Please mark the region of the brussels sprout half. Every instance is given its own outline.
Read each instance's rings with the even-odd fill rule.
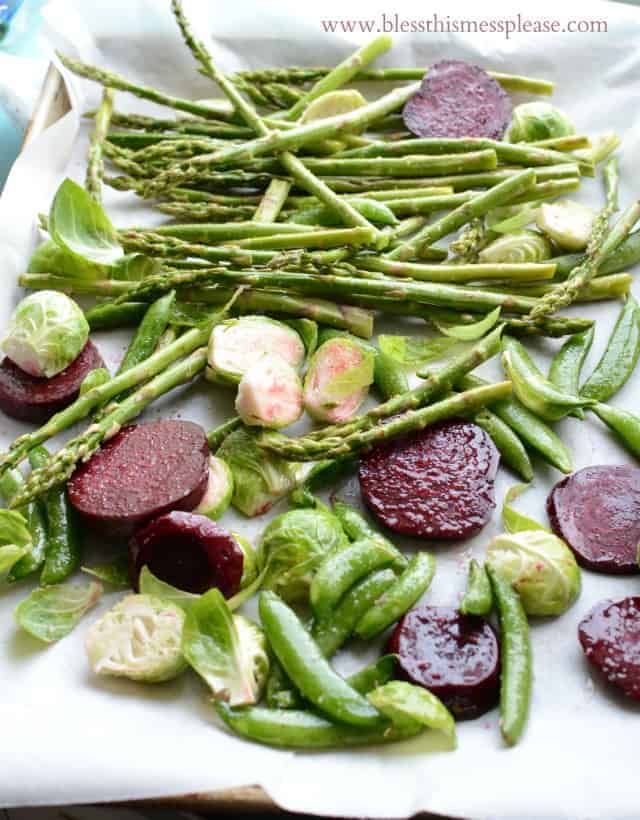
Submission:
[[[575,128],[566,115],[552,105],[546,102],[531,102],[519,105],[514,109],[511,124],[506,135],[506,140],[512,143],[521,142],[533,142],[575,134]]]
[[[299,419],[303,411],[303,397],[301,381],[295,369],[277,354],[264,354],[247,369],[240,380],[235,405],[236,411],[246,425],[277,429],[288,426]]]

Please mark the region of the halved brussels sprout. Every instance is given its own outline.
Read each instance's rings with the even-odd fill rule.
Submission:
[[[496,536],[488,545],[486,561],[491,567],[512,583],[519,595],[525,610],[528,614],[543,616],[560,615],[574,603],[580,593],[581,583],[580,570],[571,551],[564,541],[552,534],[543,530],[532,530]]]
[[[296,370],[278,355],[264,353],[243,375],[239,384],[235,405],[236,411],[246,425],[277,429],[288,426],[298,420],[303,412],[302,385]]]
[[[245,588],[257,578],[259,568],[257,551],[249,541],[249,540],[236,532],[231,533],[243,553],[243,572],[240,586],[241,590]]]
[[[182,634],[185,618],[185,612],[177,605],[147,594],[133,594],[125,597],[91,627],[86,637],[85,646],[90,666],[95,674],[128,678],[135,681],[162,682],[176,677],[187,666],[181,648]]]
[[[514,108],[511,124],[506,135],[506,140],[513,143],[518,142],[532,142],[575,134],[575,128],[566,115],[549,103],[545,102],[531,102],[519,105]]]
[[[375,354],[347,338],[335,337],[323,343],[312,357],[304,382],[304,403],[306,409],[312,417],[318,420],[333,423],[343,422],[353,417],[366,397],[374,376]]]
[[[50,378],[63,370],[75,360],[85,345],[89,335],[89,326],[81,309],[74,301],[61,292],[42,290],[25,297],[16,307],[1,346],[9,358],[23,370],[33,376]]]
[[[284,323],[261,316],[244,316],[239,318],[225,321],[215,326],[209,339],[207,378],[212,381],[227,384],[238,384],[243,374],[265,354],[277,354],[297,371],[305,359],[305,347],[298,333]]]
[[[193,512],[206,516],[214,520],[220,518],[230,505],[233,494],[234,486],[233,474],[229,466],[223,460],[216,456],[209,456],[209,476],[205,494]]]
[[[588,245],[595,216],[594,210],[580,203],[569,200],[560,200],[553,203],[543,203],[539,209],[536,221],[538,227],[564,250],[577,251],[585,249]]]
[[[483,263],[536,263],[552,258],[552,248],[550,242],[543,236],[535,231],[523,230],[516,233],[509,233],[494,240],[478,254],[479,261]]]

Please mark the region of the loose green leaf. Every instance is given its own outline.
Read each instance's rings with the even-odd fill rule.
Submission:
[[[496,325],[500,317],[501,308],[497,307],[482,319],[474,323],[461,325],[447,326],[436,322],[439,331],[446,336],[461,341],[475,341],[481,338]]]
[[[539,209],[539,205],[533,204],[517,208],[517,212],[495,223],[490,225],[491,231],[502,234],[507,234],[518,231],[526,227],[536,220]]]
[[[116,260],[112,265],[107,268],[107,277],[115,280],[138,281],[158,273],[161,267],[160,260],[146,256],[140,253],[136,253],[126,255]]]
[[[30,552],[32,545],[31,535],[27,527],[27,522],[19,512],[2,509],[0,513],[0,575],[8,572],[18,560]]]
[[[227,701],[231,705],[247,705],[257,702],[265,685],[269,667],[266,639],[263,632],[254,624],[241,616],[233,616],[222,594],[216,589],[211,589],[193,604],[187,615],[183,632],[182,650],[187,661],[209,686],[215,698]]]
[[[443,732],[451,740],[452,748],[456,748],[456,731],[454,718],[441,701],[433,694],[424,688],[402,681],[392,681],[376,689],[369,694],[368,698],[372,705],[393,722],[398,728],[409,729],[417,724],[425,727]]]
[[[108,278],[108,267],[88,260],[69,251],[52,240],[47,240],[39,245],[32,254],[27,270],[30,273],[49,273],[80,281],[88,282]]]
[[[199,600],[200,596],[174,587],[156,577],[145,564],[142,569],[139,578],[139,585],[140,593],[152,596],[179,606],[183,611],[188,612],[195,602]]]
[[[428,338],[409,336],[381,334],[378,338],[379,349],[395,360],[404,369],[408,371],[415,371],[424,365],[440,358],[451,350],[458,341],[452,337],[444,337]]]
[[[129,574],[129,566],[127,556],[122,556],[111,562],[90,566],[82,566],[80,571],[93,576],[117,589],[129,589],[131,586]]]
[[[69,251],[92,262],[110,265],[125,254],[118,240],[117,233],[101,206],[81,186],[69,179],[65,179],[58,189],[51,206],[49,217],[49,232],[55,243]]]
[[[545,527],[533,519],[519,512],[512,507],[511,503],[527,489],[531,485],[528,483],[521,483],[512,486],[507,492],[503,503],[502,516],[503,524],[507,532],[512,533],[523,531],[539,530],[548,531]]]
[[[65,584],[35,589],[29,596],[18,605],[15,611],[15,618],[19,626],[34,637],[47,643],[51,643],[61,639],[71,632],[90,608],[94,606],[104,591],[100,582],[92,582],[88,584]]]

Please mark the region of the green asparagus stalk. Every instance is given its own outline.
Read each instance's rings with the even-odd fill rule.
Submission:
[[[156,209],[177,219],[191,221],[198,220],[213,222],[217,221],[226,222],[235,220],[245,221],[254,217],[256,210],[254,206],[235,206],[231,207],[210,203],[161,202],[155,205]],[[284,180],[273,179],[269,184],[268,192],[272,185],[280,184],[290,187],[290,183]]]
[[[316,82],[310,90],[303,95],[285,115],[285,119],[294,120],[299,118],[311,102],[323,94],[336,89],[346,84],[362,69],[390,49],[392,42],[390,37],[382,35],[362,47]]]
[[[634,277],[627,273],[619,273],[601,276],[590,281],[581,289],[573,301],[576,304],[622,298],[628,295]],[[527,284],[522,286],[518,283],[515,287],[510,285],[502,290],[518,294],[537,297],[543,297],[555,291],[557,284]]]
[[[257,222],[276,222],[286,202],[291,186],[290,182],[283,180],[273,179],[269,185],[252,219]]]
[[[134,393],[117,404],[111,411],[98,421],[91,424],[83,433],[71,440],[60,450],[51,457],[45,465],[30,474],[20,492],[12,501],[11,506],[18,506],[40,496],[52,488],[63,483],[71,476],[79,462],[88,460],[102,444],[117,434],[123,425],[140,414],[144,408],[157,398],[165,394],[175,387],[190,381],[205,368],[207,359],[207,347],[201,347],[191,353],[183,360],[167,368]]]
[[[120,238],[123,245],[129,252],[137,252],[156,257],[196,257],[214,262],[227,262],[242,266],[258,264],[267,264],[273,259],[274,251],[244,249],[233,246],[214,246],[206,244],[188,242],[171,236],[167,236],[150,232],[127,231],[120,234]],[[23,278],[32,276],[28,274]]]
[[[180,0],[172,0],[172,10],[188,47],[207,75],[217,83],[234,108],[251,129],[257,134],[258,139],[253,141],[254,146],[268,144],[281,138],[279,131],[272,132],[252,107],[237,91],[233,84],[216,68],[204,44],[195,39],[183,11]],[[278,149],[283,152],[279,158],[281,163],[300,185],[336,211],[347,224],[356,227],[372,227],[368,221],[355,209],[314,176],[294,154],[290,153],[289,148],[299,148],[306,144],[304,140],[290,145],[283,145]],[[251,153],[250,142],[239,146],[231,146],[216,152],[212,155],[204,155],[187,162],[187,168],[182,167],[188,177],[194,170],[188,167],[189,162],[196,164],[206,162],[206,157],[228,156],[230,152],[236,151],[235,159],[241,159],[245,151]],[[169,181],[180,175],[180,163],[160,174],[148,187],[148,192],[152,193],[174,185]],[[196,179],[200,175],[201,168],[195,168]],[[294,134],[295,129],[285,133]],[[317,139],[326,138],[319,134]],[[313,137],[306,142],[314,141]]]
[[[565,136],[550,138],[529,143],[530,146],[544,148],[548,148],[556,151],[567,152],[573,151],[577,149],[590,148],[591,142],[588,136],[580,135],[569,135]]]
[[[104,174],[103,147],[109,127],[113,108],[114,94],[112,89],[105,88],[103,94],[102,101],[95,118],[94,130],[90,138],[85,186],[87,190],[97,202],[101,202],[102,196],[102,178]]]
[[[37,430],[21,436],[14,441],[7,452],[0,457],[0,476],[7,470],[20,464],[27,457],[28,452],[87,416],[97,407],[107,403],[111,399],[124,391],[137,386],[163,372],[178,359],[191,353],[208,342],[211,327],[190,329],[172,344],[155,353],[142,363],[100,385],[92,388],[63,410],[56,414]]]
[[[362,175],[383,177],[388,176],[396,178],[419,177],[425,175],[437,176],[495,170],[497,166],[497,155],[491,148],[467,153],[370,158],[335,158],[305,159],[305,165],[309,170],[322,176],[355,176]],[[257,170],[264,170],[259,165]]]
[[[506,203],[533,187],[536,181],[536,174],[534,170],[530,169],[521,172],[465,203],[433,224],[428,225],[415,236],[387,255],[389,259],[404,261],[417,255],[423,246],[428,246],[463,226],[473,219],[483,216],[490,210]]]
[[[471,282],[479,282],[496,279],[508,282],[527,282],[550,279],[555,274],[555,264],[551,261],[547,263],[525,263],[515,264],[511,263],[489,264],[445,264],[433,265],[395,261],[374,256],[363,256],[354,261],[357,267],[365,271],[375,271],[390,276],[407,277],[419,281],[456,283]]]
[[[319,442],[310,443],[302,438],[294,439],[279,433],[271,432],[262,433],[257,441],[261,447],[289,460],[302,461],[314,461],[324,457],[330,459],[361,452],[381,443],[411,432],[419,431],[439,421],[457,416],[475,412],[489,404],[509,397],[511,393],[511,382],[506,381],[484,387],[468,390],[425,407],[407,412],[388,421],[365,430],[358,431],[344,437],[326,438]]]
[[[357,247],[363,245],[372,245],[376,240],[379,234],[374,227],[356,227],[354,228],[313,230],[305,233],[278,233],[268,236],[249,237],[245,239],[233,240],[233,246],[239,248],[267,250],[275,250],[297,248],[315,249],[332,248],[342,246]]]
[[[133,234],[144,236],[161,237],[171,237],[190,242],[215,245],[221,242],[234,241],[250,238],[270,236],[276,234],[295,234],[312,233],[316,230],[313,226],[267,221],[246,221],[227,224],[166,224],[149,229],[138,227],[118,231],[121,239],[128,237]]]
[[[78,76],[91,80],[109,88],[126,92],[146,100],[181,111],[208,119],[230,120],[233,116],[233,109],[227,104],[215,104],[211,102],[204,104],[171,96],[150,87],[142,86],[132,83],[119,74],[81,62],[59,52],[55,53],[66,68]]]

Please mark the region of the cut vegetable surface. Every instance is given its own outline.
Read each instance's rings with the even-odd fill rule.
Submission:
[[[288,426],[299,419],[303,411],[303,395],[301,381],[295,369],[277,354],[265,354],[247,369],[240,380],[235,405],[236,411],[246,425],[276,429]]]

